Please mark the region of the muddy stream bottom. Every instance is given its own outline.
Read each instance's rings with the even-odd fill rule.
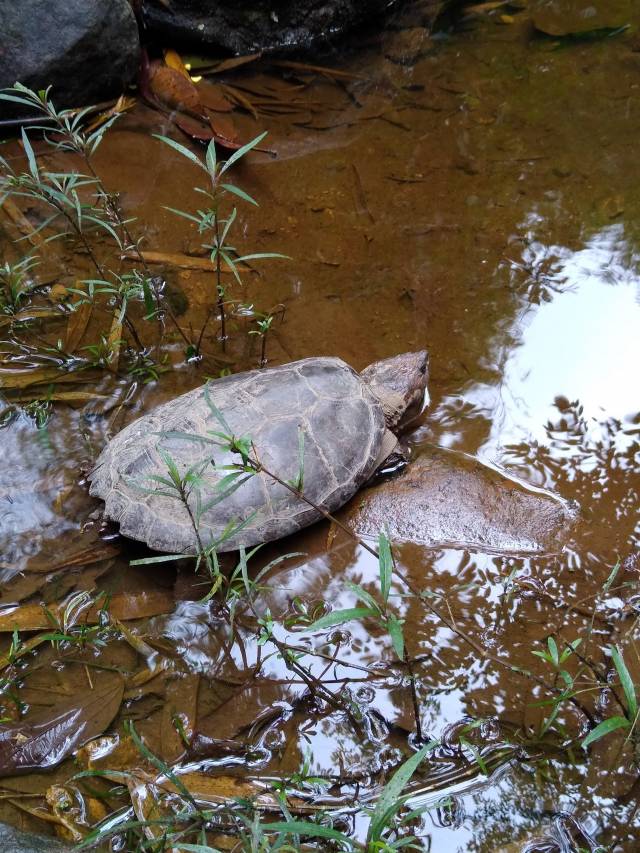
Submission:
[[[638,740],[634,728],[633,684],[640,684],[638,518],[640,188],[636,179],[640,128],[640,57],[636,27],[603,39],[554,39],[535,32],[527,10],[469,16],[430,34],[423,28],[419,4],[385,30],[320,61],[342,76],[249,64],[224,77],[254,102],[257,116],[237,116],[242,139],[265,130],[278,158],[252,152],[233,177],[261,206],[239,205],[236,232],[246,252],[278,252],[290,257],[252,265],[239,287],[227,273],[228,292],[246,307],[232,313],[225,353],[211,322],[201,363],[187,362],[181,336],[167,323],[159,377],[98,369],[66,374],[2,344],[0,510],[1,631],[0,820],[17,827],[79,843],[98,823],[111,820],[112,838],[100,850],[162,849],[157,820],[179,812],[183,786],[201,803],[255,799],[261,820],[283,819],[281,791],[291,819],[323,821],[362,843],[370,830],[370,811],[392,774],[422,743],[435,742],[405,790],[412,815],[389,839],[411,834],[431,853],[601,850],[629,853],[640,849]],[[315,355],[337,355],[359,370],[378,358],[426,347],[430,354],[430,405],[404,437],[415,460],[435,446],[475,460],[533,490],[551,490],[580,511],[563,547],[536,555],[508,546],[482,549],[470,533],[441,545],[398,540],[389,603],[402,623],[407,657],[400,661],[388,632],[368,617],[314,631],[308,625],[329,611],[361,606],[354,584],[376,597],[380,589],[378,560],[333,525],[323,523],[260,551],[249,561],[250,578],[273,562],[256,589],[252,613],[239,574],[235,623],[190,561],[129,565],[153,554],[103,522],[82,478],[110,436],[153,406],[221,374],[260,366],[257,312],[276,314],[265,345],[269,366]],[[95,158],[96,169],[144,236],[144,250],[165,255],[153,268],[167,280],[181,329],[198,331],[212,306],[213,276],[203,270],[201,241],[191,224],[165,208],[196,209],[198,170],[150,134],[162,133],[188,144],[166,117],[139,103],[110,128]],[[40,338],[92,345],[105,321],[97,309],[79,325],[63,307],[77,281],[90,276],[87,257],[75,243],[56,241],[35,275]],[[229,849],[250,830],[237,824],[229,836],[219,824],[209,835],[212,848]],[[0,216],[0,238],[9,258],[17,258],[15,222]],[[33,142],[47,168],[69,168],[70,157]],[[584,748],[584,737],[610,717],[623,722]],[[25,167],[20,148],[10,140],[2,151],[17,170]],[[150,820],[137,834],[117,831],[118,822]],[[161,782],[151,754],[178,774]],[[327,839],[308,843],[308,849],[340,849]],[[361,498],[357,495],[339,518],[352,518]],[[25,204],[21,210],[37,225],[39,212]],[[269,636],[295,651],[287,660]]]

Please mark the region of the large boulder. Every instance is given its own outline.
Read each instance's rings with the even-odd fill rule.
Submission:
[[[392,7],[399,5],[402,0],[171,0],[170,5],[157,0],[144,0],[145,21],[151,30],[168,39],[172,45],[179,41],[202,47],[221,49],[240,55],[265,50],[289,50],[307,47],[318,42],[326,42],[354,27],[381,15]]]
[[[2,24],[2,36],[0,40],[0,88],[10,87],[17,81],[36,90],[52,86],[51,96],[55,105],[72,107],[102,100],[121,91],[134,77],[138,68],[139,42],[136,20],[128,0],[45,0],[0,0],[0,20]],[[6,114],[10,112],[8,104],[0,102],[0,111]]]

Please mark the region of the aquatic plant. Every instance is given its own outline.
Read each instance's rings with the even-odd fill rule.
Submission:
[[[216,311],[220,318],[222,349],[226,348],[228,333],[227,312],[236,301],[229,301],[222,274],[232,274],[239,283],[244,265],[253,260],[283,256],[276,253],[250,253],[240,256],[230,242],[237,209],[222,210],[229,197],[258,205],[248,194],[229,181],[229,170],[264,137],[264,133],[221,161],[212,140],[203,158],[166,136],[161,140],[207,172],[209,186],[196,188],[207,199],[206,208],[195,213],[174,211],[196,224],[209,251],[215,287],[211,305],[196,339],[178,320],[162,276],[153,274],[145,257],[136,219],[123,213],[118,193],[106,187],[94,164],[94,155],[119,114],[115,112],[95,117],[93,108],[57,110],[48,90],[36,92],[18,83],[0,93],[0,100],[16,103],[39,116],[28,131],[21,129],[21,142],[26,158],[26,169],[17,169],[5,158],[0,157],[0,203],[13,204],[12,199],[26,202],[42,213],[40,221],[34,226],[14,204],[12,216],[34,248],[21,258],[3,260],[0,270],[0,313],[7,315],[4,364],[20,363],[24,372],[10,381],[18,387],[29,383],[29,372],[37,385],[40,369],[51,369],[46,378],[61,383],[70,373],[86,369],[104,370],[142,384],[157,381],[170,366],[165,327],[167,320],[183,343],[188,360],[199,358],[206,331]],[[76,248],[80,269],[88,262],[93,274],[76,274],[74,284],[63,289],[62,300],[53,300],[48,288],[38,284],[34,272],[48,243],[61,240],[70,241]],[[266,362],[266,342],[274,317],[281,312],[281,306],[265,313],[245,305],[245,313],[255,319],[255,330],[261,341],[260,363]],[[62,171],[49,168],[42,156],[58,151],[70,158],[70,166]],[[32,142],[36,134],[45,146],[44,154],[37,152]],[[67,323],[66,335],[55,332],[60,320]],[[83,346],[79,346],[86,331],[94,336]],[[48,264],[56,256],[48,251]],[[129,269],[121,269],[125,258]]]
[[[77,851],[94,848],[106,842],[126,843],[126,850],[144,851],[148,849],[158,851],[178,849],[195,853],[219,853],[219,848],[208,843],[208,835],[213,832],[221,839],[234,838],[235,849],[251,853],[266,853],[270,851],[296,851],[302,849],[331,849],[367,853],[402,849],[423,850],[419,840],[406,829],[426,809],[408,809],[406,788],[420,765],[437,746],[436,742],[427,743],[399,766],[379,794],[374,807],[370,812],[366,840],[360,843],[335,826],[336,820],[330,809],[318,810],[311,819],[298,804],[305,785],[329,787],[330,781],[310,774],[306,758],[299,771],[287,779],[272,781],[270,790],[256,786],[254,797],[220,796],[216,805],[189,790],[184,781],[186,767],[171,767],[149,749],[137,732],[133,723],[128,723],[126,732],[148,768],[156,772],[142,771],[85,770],[75,775],[70,781],[101,780],[114,783],[119,789],[124,782],[132,793],[132,808],[120,812],[116,819],[110,818],[87,834]],[[146,803],[146,815],[140,805],[143,799]]]
[[[217,157],[215,139],[208,144],[204,158],[199,157],[190,149],[168,137],[154,134],[156,138],[172,148],[193,164],[206,173],[209,180],[207,187],[198,186],[193,189],[206,198],[206,206],[193,213],[167,206],[171,212],[195,224],[199,235],[208,240],[203,245],[210,253],[215,285],[215,300],[208,312],[195,344],[189,351],[189,357],[200,357],[202,341],[215,309],[220,322],[219,338],[224,352],[227,340],[227,313],[230,302],[228,298],[228,289],[223,282],[223,263],[226,272],[230,272],[238,284],[242,284],[240,273],[248,261],[287,257],[281,254],[270,252],[252,253],[241,255],[230,242],[232,229],[237,216],[236,206],[225,212],[224,203],[230,195],[257,207],[257,201],[236,185],[223,178],[227,171],[265,138],[266,131],[235,151],[225,160],[220,161]],[[258,318],[258,333],[262,335],[263,345],[261,363],[265,362],[264,353],[266,334],[271,324],[272,314],[270,319]]]

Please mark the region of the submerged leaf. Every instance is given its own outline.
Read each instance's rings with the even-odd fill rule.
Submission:
[[[65,350],[70,353],[76,351],[87,329],[93,310],[93,305],[91,301],[85,301],[80,297],[74,300],[67,324],[65,340]]]
[[[159,589],[134,593],[117,593],[110,598],[106,609],[113,618],[120,620],[131,620],[150,617],[172,611],[175,603],[172,594]],[[10,632],[17,628],[21,631],[41,630],[51,626],[42,604],[24,604],[0,609],[0,632]],[[100,612],[104,603],[100,600],[82,615],[83,624],[97,624],[100,620]],[[65,603],[60,604],[48,604],[47,609],[59,620],[64,612]]]
[[[104,673],[94,689],[31,716],[13,725],[0,729],[0,776],[8,776],[53,768],[84,743],[102,733],[115,717],[121,705],[125,681],[118,675]]]

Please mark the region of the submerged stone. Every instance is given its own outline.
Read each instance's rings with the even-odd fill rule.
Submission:
[[[0,853],[71,853],[71,848],[63,845],[51,837],[46,837],[18,830],[6,824],[0,823]]]
[[[634,3],[633,0],[534,0],[530,7],[532,20],[536,29],[549,35],[559,37],[587,33],[599,30],[607,30],[619,28],[631,22]]]
[[[392,540],[413,542],[433,547],[457,547],[502,554],[553,553],[561,550],[576,517],[576,510],[566,502],[549,492],[528,487],[465,454],[434,447],[425,447],[399,476],[368,489],[360,494],[347,511],[347,523],[361,535],[376,536],[385,529]]]

